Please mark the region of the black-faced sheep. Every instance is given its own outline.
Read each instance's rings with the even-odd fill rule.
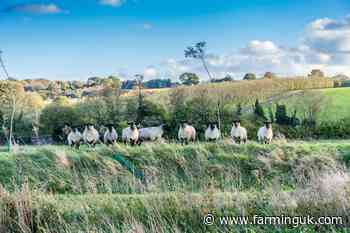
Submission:
[[[133,122],[129,122],[129,127],[126,128],[122,130],[122,139],[125,144],[130,143],[133,147],[133,145],[138,144],[140,145],[141,141],[139,139],[139,131],[135,123]]]
[[[79,149],[81,141],[82,141],[83,137],[79,130],[79,127],[75,127],[77,126],[73,127],[71,128],[73,128],[70,133],[69,133],[67,138],[68,142],[68,145],[72,147],[76,147],[74,148]]]
[[[272,142],[273,136],[272,123],[270,122],[264,122],[265,125],[259,129],[257,134],[259,142],[265,144],[270,144]]]
[[[116,144],[118,137],[118,135],[114,127],[112,126],[114,125],[108,125],[106,130],[104,134],[104,143],[107,145],[112,145]]]
[[[90,146],[95,147],[95,146],[99,141],[100,136],[98,131],[95,128],[93,124],[87,124],[85,127],[83,134],[83,138],[84,142]]]
[[[235,120],[233,123],[233,125],[231,131],[231,137],[235,143],[241,144],[245,144],[247,141],[247,131],[243,126],[242,128],[240,120]]]
[[[208,127],[205,132],[205,140],[208,141],[214,141],[218,140],[221,136],[221,133],[219,129],[218,128],[216,123],[209,123]]]

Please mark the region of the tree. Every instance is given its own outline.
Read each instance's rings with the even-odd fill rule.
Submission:
[[[277,77],[274,73],[270,72],[266,72],[263,77],[265,79],[273,79]]]
[[[281,125],[288,125],[290,120],[288,116],[287,111],[286,105],[282,104],[277,104],[276,107],[276,123],[280,124]]]
[[[264,110],[258,99],[257,98],[254,106],[254,111],[255,115],[264,119],[266,119]]]
[[[249,73],[245,74],[245,76],[243,78],[243,80],[256,80],[256,75],[253,73]]]
[[[214,79],[209,71],[205,58],[206,58],[205,48],[206,50],[206,42],[199,42],[192,46],[188,47],[185,51],[185,57],[188,58],[192,58],[201,60],[202,64],[208,75],[210,80]]]
[[[226,75],[224,78],[220,79],[214,79],[210,81],[213,83],[228,82],[229,82],[234,80],[231,75]]]
[[[172,86],[172,83],[170,79],[153,79],[151,80],[150,80],[144,83],[144,86],[147,88],[168,88]]]
[[[187,85],[195,85],[199,84],[199,77],[194,73],[183,73],[179,78],[182,83],[182,84]]]
[[[102,80],[101,83],[103,87],[103,96],[108,97],[114,96],[115,95],[119,96],[121,92],[120,93],[121,83],[120,79],[114,76],[110,76],[107,78]]]
[[[141,123],[142,123],[143,120],[145,116],[146,111],[146,107],[144,103],[144,97],[142,91],[143,87],[143,83],[144,77],[143,75],[137,74],[136,76],[135,74],[137,86],[138,92],[138,104],[137,113],[136,122]]]
[[[240,118],[242,115],[242,109],[243,111],[242,106],[242,104],[240,103],[238,103],[236,109],[235,113],[235,117]]]
[[[310,78],[321,78],[325,77],[325,76],[324,72],[319,69],[313,69],[309,75],[307,76]]]
[[[7,141],[8,139],[9,150],[11,151],[15,141],[13,141],[13,130],[14,126],[15,116],[20,98],[22,98],[24,94],[24,90],[23,86],[18,83],[14,81],[1,81],[0,84],[0,101],[2,114],[5,119],[5,124],[6,120],[9,122],[9,127],[6,127],[3,123],[3,128],[7,128],[8,130]]]
[[[273,122],[275,122],[275,117],[273,113],[273,111],[271,107],[269,107],[268,112],[270,121]]]

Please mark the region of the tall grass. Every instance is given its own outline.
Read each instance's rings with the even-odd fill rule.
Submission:
[[[350,153],[350,142],[341,142],[297,143],[275,144],[266,146],[253,143],[241,146],[221,143],[203,143],[186,146],[171,144],[147,144],[141,147],[130,147],[120,146],[113,148],[99,146],[95,151],[84,147],[79,152],[63,146],[26,147],[17,154],[1,153],[0,175],[0,232],[26,233],[33,232],[52,233],[100,232],[107,233],[120,232],[124,233],[133,232],[167,233],[190,232],[348,232],[339,226],[300,226],[296,228],[292,226],[226,226],[218,224],[207,226],[203,224],[203,217],[209,212],[218,217],[223,216],[283,215],[288,216],[311,215],[315,216],[326,215],[349,216],[350,202],[349,175],[347,166]],[[121,154],[145,174],[145,181],[141,181],[112,157],[117,153]]]

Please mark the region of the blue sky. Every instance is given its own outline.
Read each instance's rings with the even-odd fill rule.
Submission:
[[[340,49],[350,47],[350,17],[350,0],[285,0],[281,1],[263,0],[124,0],[51,0],[44,1],[18,0],[0,0],[0,49],[4,52],[3,56],[11,75],[17,78],[79,79],[84,80],[91,76],[103,76],[114,74],[127,78],[137,73],[144,73],[148,78],[163,77],[170,77],[174,79],[182,72],[195,72],[206,78],[202,68],[197,61],[184,60],[183,51],[187,46],[199,41],[208,41],[208,61],[215,78],[230,74],[238,78],[245,72],[255,72],[259,74],[268,71],[289,75],[303,73],[312,68],[322,68],[331,73],[348,73],[347,67],[350,60],[347,54],[338,57]],[[329,36],[318,35],[339,34],[340,30],[342,37],[329,42]],[[332,42],[340,45],[331,51],[327,49]],[[318,19],[323,21],[311,27]],[[330,27],[336,22],[340,27]],[[5,76],[0,72],[0,78]]]

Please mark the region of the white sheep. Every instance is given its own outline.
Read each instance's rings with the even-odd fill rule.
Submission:
[[[140,145],[141,141],[139,139],[139,131],[135,123],[134,122],[130,122],[128,127],[122,130],[122,139],[125,144],[130,143],[133,147],[133,145],[138,144]]]
[[[78,127],[74,127],[73,130],[69,131],[71,132],[69,133],[67,138],[69,146],[74,147],[76,147],[76,149],[79,149],[80,145],[80,143],[83,138],[82,134],[80,132]]]
[[[159,140],[163,137],[164,131],[164,124],[161,125],[156,127],[152,127],[144,128],[139,129],[139,134],[141,142],[142,141],[146,140],[155,141]]]
[[[83,138],[84,142],[90,146],[95,147],[95,146],[98,142],[100,138],[100,137],[99,133],[92,124],[88,124],[85,128],[83,134]]]
[[[247,142],[247,131],[243,126],[242,128],[241,123],[239,120],[235,120],[237,121],[234,121],[231,131],[231,137],[235,143],[244,144]]]
[[[178,138],[183,145],[184,141],[187,145],[190,141],[194,142],[196,139],[196,131],[194,127],[186,123],[182,123],[179,128],[178,134]]]
[[[118,135],[115,129],[112,125],[108,125],[106,130],[104,134],[104,143],[107,145],[113,145],[117,142],[118,136]]]
[[[270,144],[272,141],[273,137],[273,133],[272,126],[271,122],[265,122],[265,125],[259,129],[257,135],[258,137],[258,141],[264,144]]]
[[[221,136],[221,133],[219,129],[218,128],[216,123],[209,123],[209,125],[205,132],[205,140],[208,141],[214,141],[218,140]]]

